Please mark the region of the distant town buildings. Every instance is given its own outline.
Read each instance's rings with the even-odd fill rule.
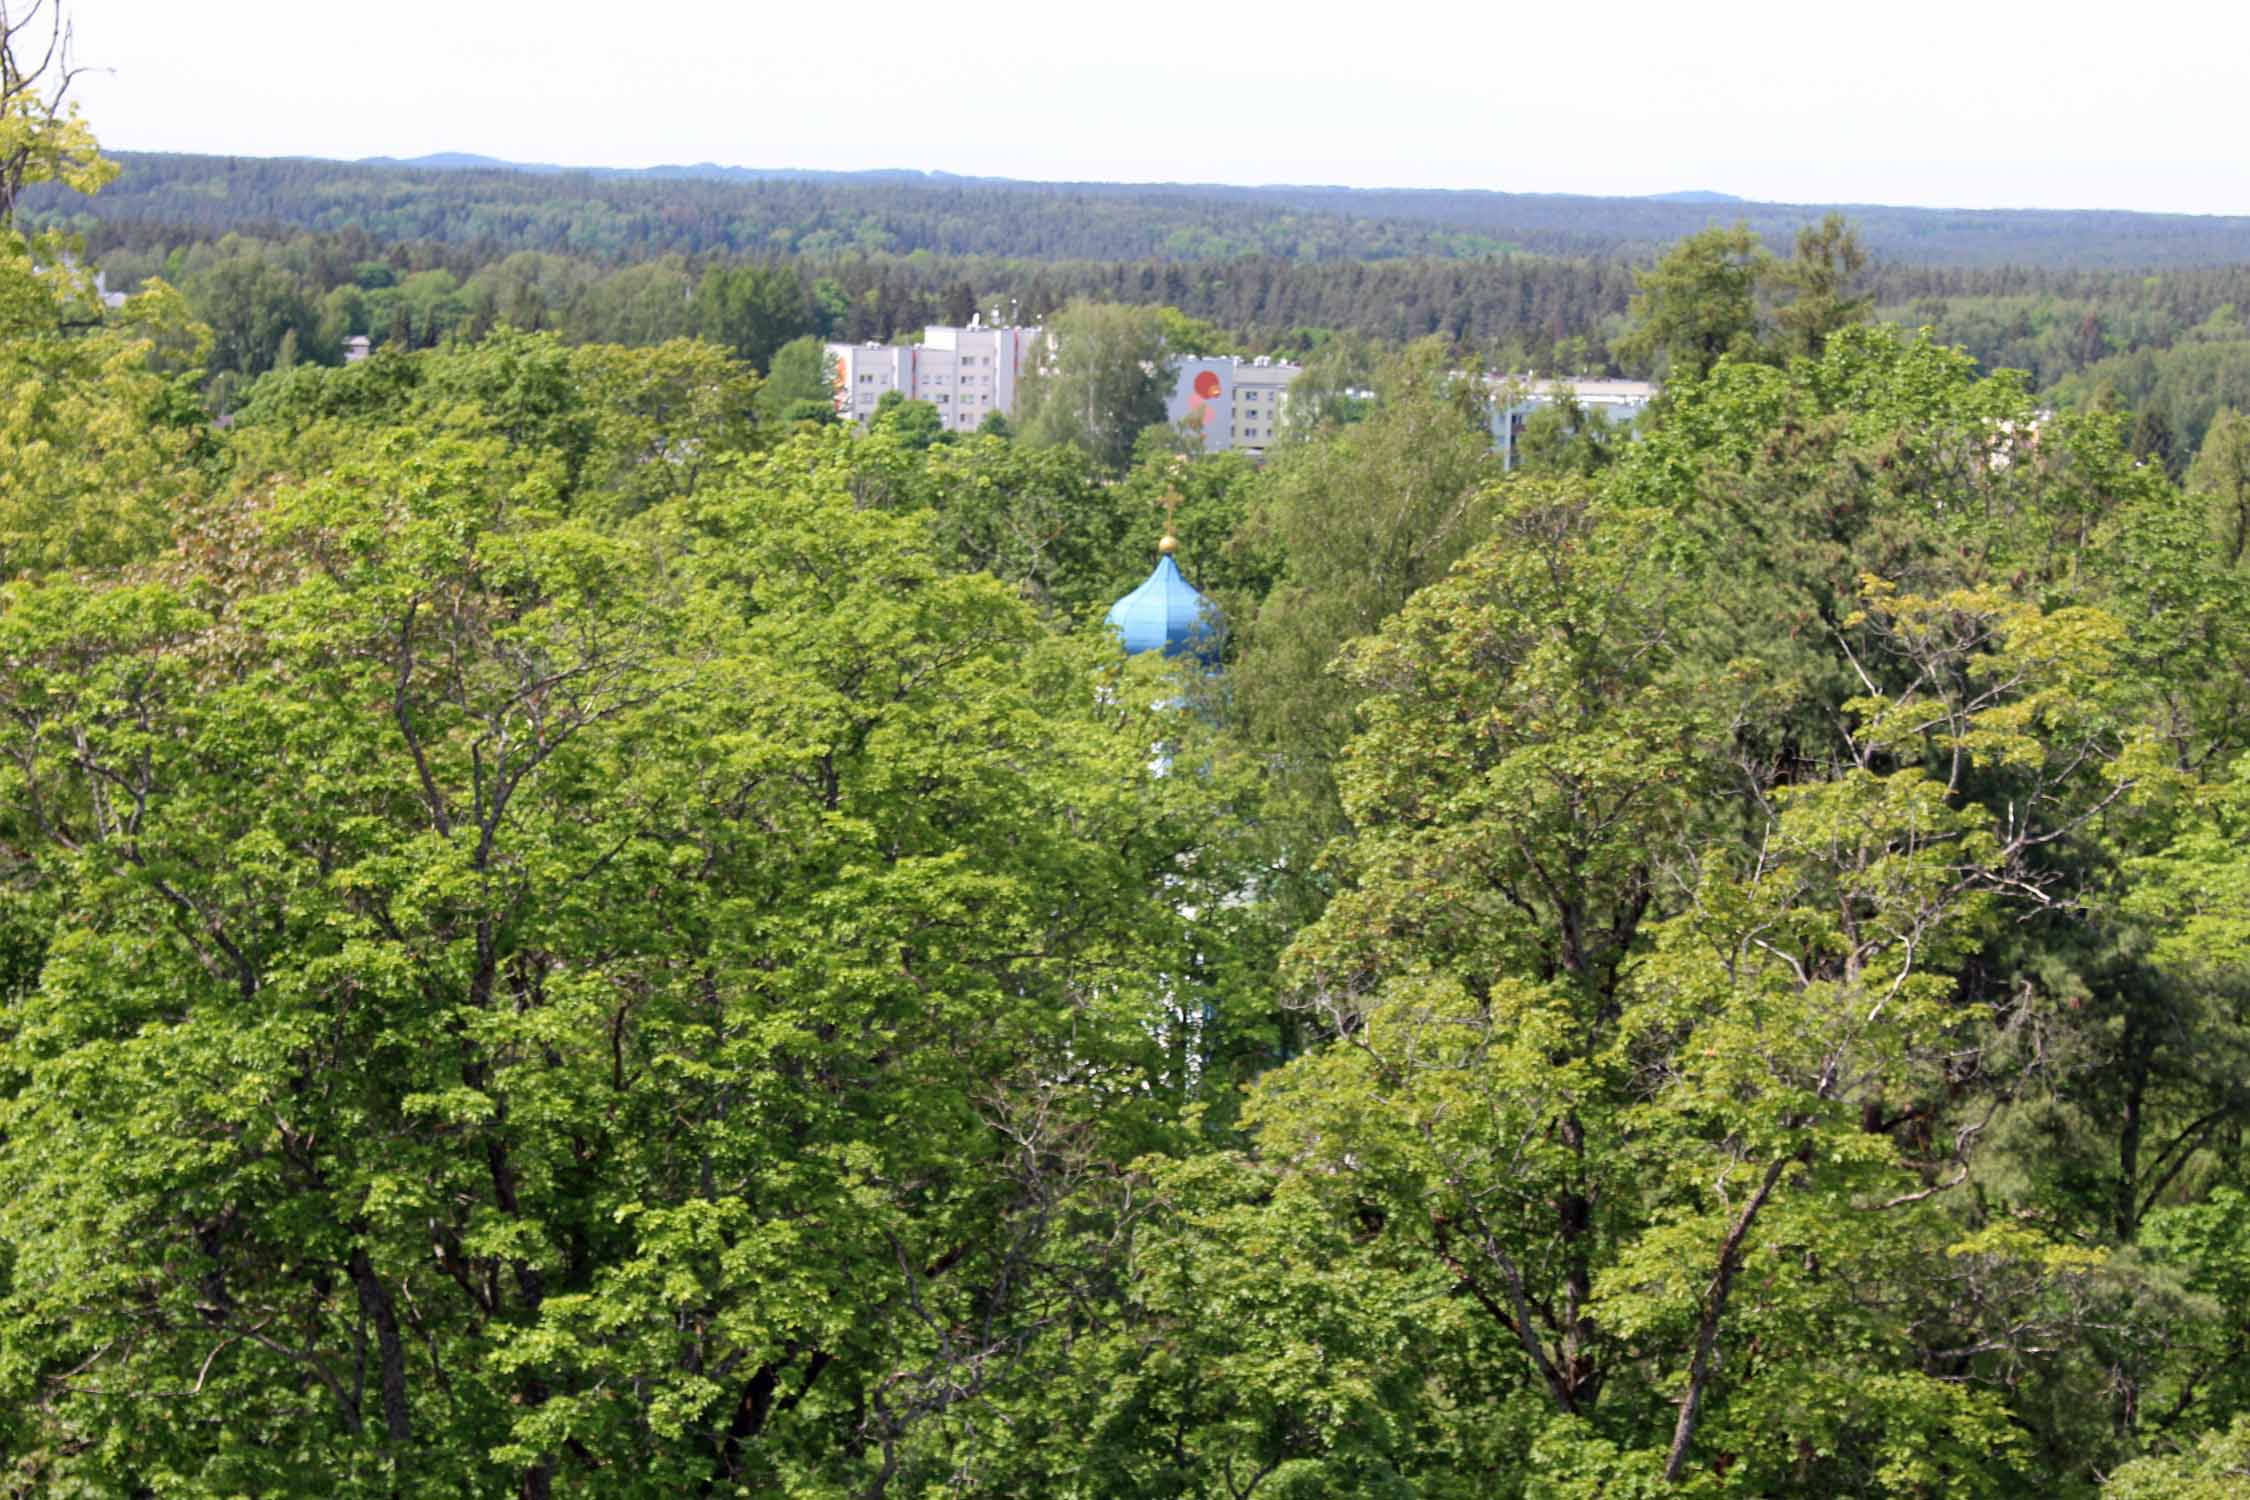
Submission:
[[[830,343],[826,348],[835,365],[836,405],[840,417],[865,425],[888,390],[935,406],[946,430],[974,431],[992,411],[1014,419],[1022,380],[1037,365],[1046,332],[1038,326],[985,326],[973,321],[968,327],[928,325],[919,344],[901,345]],[[1272,359],[1192,356],[1179,361],[1167,414],[1173,422],[1193,420],[1201,425],[1206,452],[1239,450],[1261,455],[1276,436],[1287,389],[1301,367]]]
[[[871,418],[884,391],[897,390],[907,399],[926,401],[937,408],[943,426],[949,431],[974,431],[992,411],[1013,418],[1020,379],[1034,364],[1045,332],[1037,327],[986,327],[973,321],[968,327],[928,326],[918,345],[830,344],[826,347],[836,366],[836,404],[839,415],[863,425]]]
[[[1174,389],[1166,411],[1171,422],[1200,426],[1206,452],[1241,451],[1260,456],[1277,437],[1288,388],[1302,371],[1300,366],[1264,358],[1190,356],[1179,359]]]
[[[1013,420],[1023,379],[1038,366],[1047,333],[1039,326],[986,326],[975,320],[967,327],[928,325],[918,345],[829,343],[826,348],[834,364],[836,410],[841,418],[866,425],[886,391],[935,406],[945,430],[970,433],[994,412]],[[1200,428],[1205,452],[1238,451],[1261,457],[1278,438],[1291,385],[1302,372],[1302,366],[1265,357],[1204,356],[1180,355],[1167,408],[1168,421]],[[1515,467],[1517,445],[1530,414],[1557,401],[1567,389],[1586,412],[1618,424],[1632,424],[1654,399],[1659,388],[1650,382],[1600,379],[1577,380],[1494,374],[1484,377],[1492,396],[1492,443],[1507,467]]]

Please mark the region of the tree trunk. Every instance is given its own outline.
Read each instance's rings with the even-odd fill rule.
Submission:
[[[2118,1142],[2117,1178],[2114,1189],[2114,1231],[2120,1243],[2129,1244],[2136,1242],[2139,1213],[2139,1158],[2144,1126],[2145,1093],[2149,1069],[2141,1048],[2139,1019],[2128,1011],[2122,1050],[2128,1075]]]
[[[364,1248],[353,1248],[346,1267],[358,1293],[361,1310],[376,1327],[381,1401],[387,1436],[391,1442],[402,1444],[411,1440],[410,1414],[406,1396],[403,1353],[394,1306],[390,1295],[374,1271]]]
[[[1783,1157],[1770,1165],[1755,1193],[1743,1208],[1723,1242],[1705,1309],[1699,1326],[1687,1384],[1680,1401],[1674,1434],[1662,1476],[1668,1483],[1678,1483],[1699,1417],[1703,1396],[1712,1373],[1717,1335],[1739,1266],[1741,1247],[1754,1221],[1794,1157]]]

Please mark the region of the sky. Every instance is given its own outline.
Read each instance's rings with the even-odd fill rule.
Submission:
[[[1767,201],[2250,213],[2250,5],[2148,0],[2138,6],[1899,0],[1883,6],[1741,0],[1696,4],[1333,3],[1329,0],[1221,0],[1136,7],[1001,0],[790,4],[673,0],[398,0],[384,7],[322,0],[68,0],[85,75],[76,89],[98,137],[111,148],[352,158],[462,150],[522,161],[622,167],[691,162],[832,169],[895,167],[1041,179],[1332,184],[1620,195],[1704,188]]]

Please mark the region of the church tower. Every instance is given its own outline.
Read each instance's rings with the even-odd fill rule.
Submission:
[[[1173,513],[1178,498],[1176,494],[1167,498],[1165,534],[1158,545],[1159,561],[1147,580],[1113,605],[1106,616],[1109,626],[1119,634],[1128,655],[1160,650],[1167,657],[1189,656],[1208,671],[1218,669],[1225,621],[1216,607],[1184,578],[1174,560],[1179,544],[1173,530]]]

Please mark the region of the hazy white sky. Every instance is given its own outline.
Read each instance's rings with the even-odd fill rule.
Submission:
[[[825,4],[683,0],[406,0],[386,5],[317,0],[73,0],[81,61],[109,69],[80,85],[96,134],[113,148],[349,157],[454,150],[593,166],[693,162],[848,169],[893,166],[1039,178],[1418,186],[1633,194],[1702,187],[1778,201],[2080,207],[2250,213],[2250,5],[2147,0],[2139,5],[1902,0],[1886,4],[1784,3],[1385,3],[1263,0],[1100,6],[1008,0],[832,0]]]

